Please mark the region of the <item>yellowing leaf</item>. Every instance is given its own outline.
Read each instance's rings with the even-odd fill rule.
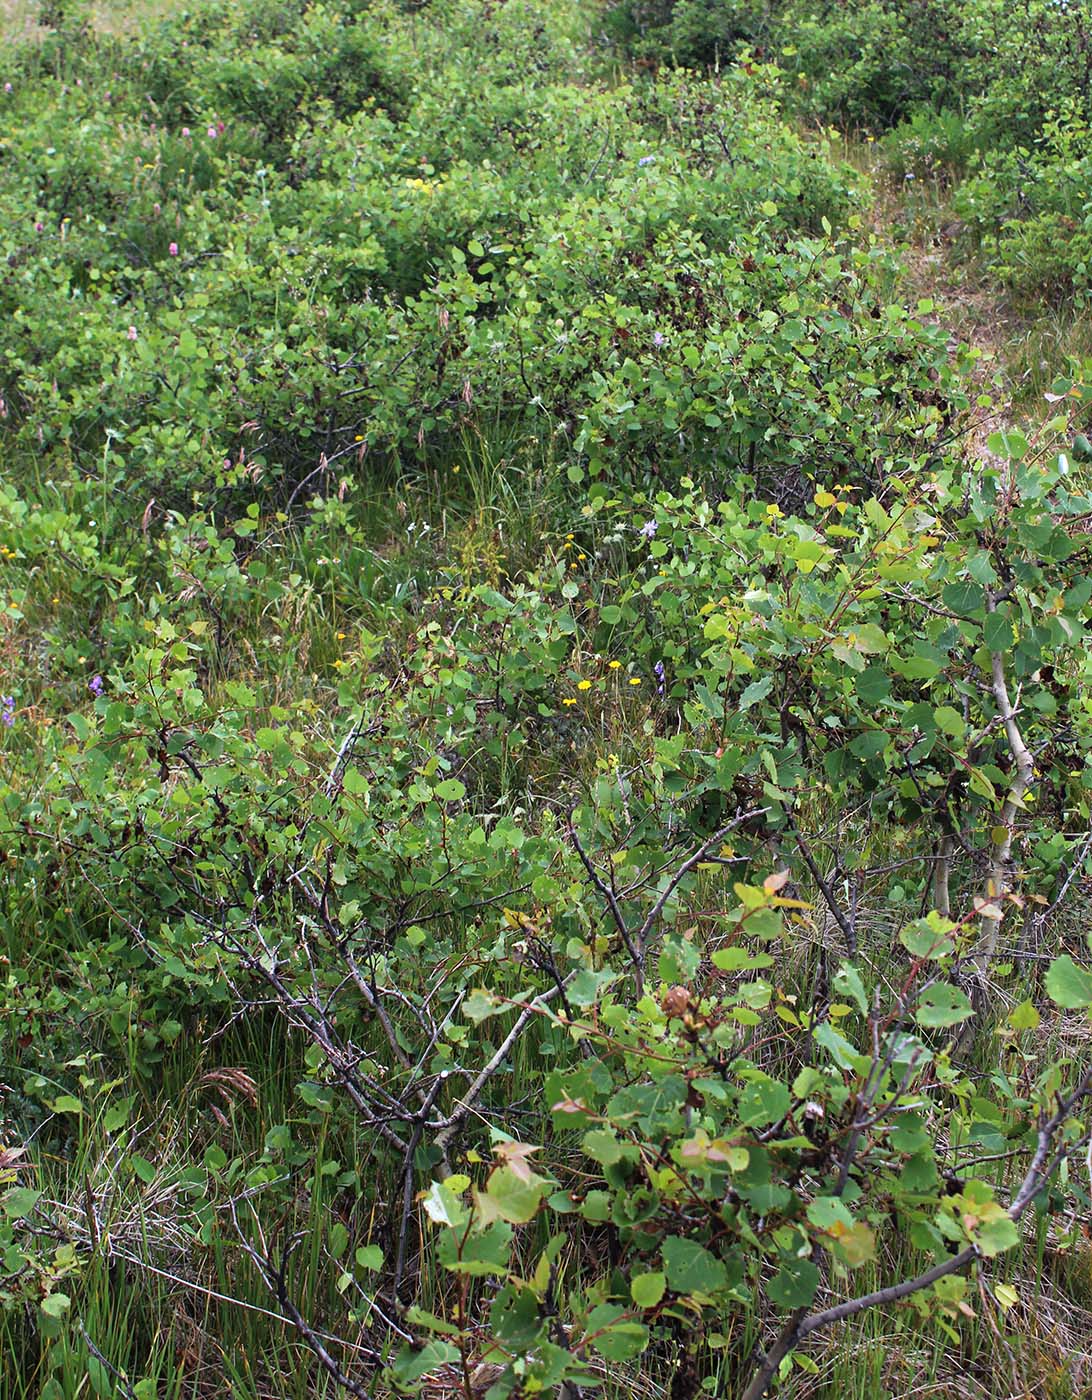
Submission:
[[[1020,1301],[1020,1296],[1016,1289],[1009,1284],[999,1283],[994,1286],[994,1295],[1000,1307],[1005,1313]]]

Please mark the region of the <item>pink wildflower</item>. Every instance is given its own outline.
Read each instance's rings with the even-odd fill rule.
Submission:
[[[178,244],[175,242],[170,242],[168,250],[170,257],[177,257],[179,252]]]
[[[207,129],[207,135],[209,139],[214,139],[217,137],[218,133],[216,126],[210,125]]]
[[[136,341],[138,336],[136,325],[129,325],[127,334],[130,341]]]

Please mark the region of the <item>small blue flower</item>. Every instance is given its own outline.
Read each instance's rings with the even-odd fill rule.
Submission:
[[[639,532],[644,538],[649,539],[656,534],[657,528],[657,522],[654,520],[648,520],[640,527]]]
[[[659,349],[666,345],[668,339],[658,330],[654,332],[652,339],[652,343],[655,348]]]
[[[640,167],[644,167],[654,162],[655,158],[653,155],[646,155],[639,159],[638,164]]]
[[[9,728],[13,727],[15,723],[14,703],[14,697],[9,695],[0,696],[0,721],[5,727]]]
[[[95,675],[88,684],[89,689],[93,695],[98,696],[102,694],[104,687],[103,678],[99,675]]]

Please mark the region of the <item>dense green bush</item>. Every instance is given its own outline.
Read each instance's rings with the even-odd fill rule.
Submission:
[[[9,99],[16,125],[6,149],[8,279],[4,282],[3,389],[21,449],[165,506],[223,480],[222,463],[243,461],[285,497],[320,465],[364,450],[373,461],[446,466],[467,434],[491,430],[574,442],[573,476],[604,471],[638,480],[700,462],[725,475],[745,464],[768,489],[864,464],[875,475],[920,456],[922,436],[949,427],[965,401],[950,381],[942,339],[915,321],[888,312],[891,263],[848,244],[856,179],[783,121],[763,70],[748,66],[708,81],[677,75],[601,91],[554,82],[565,46],[540,39],[536,15],[510,6],[449,49],[442,29],[394,105],[361,88],[344,100],[316,79],[298,92],[283,80],[275,53],[336,54],[347,33],[395,66],[404,18],[379,10],[352,21],[309,9],[292,21],[284,8],[261,12],[247,71],[284,105],[271,115],[223,70],[241,22],[184,19],[169,23],[151,51],[171,82],[139,67],[131,90],[29,77]],[[79,306],[80,336],[70,336],[70,306]]]
[[[905,301],[897,259],[868,230],[867,185],[799,115],[897,122],[884,147],[914,174],[972,159],[956,110],[985,113],[1007,75],[1008,11],[979,5],[998,33],[937,43],[939,7],[869,3],[820,15],[764,6],[633,4],[609,20],[652,53],[714,59],[714,71],[604,65],[600,7],[491,0],[326,5],[253,0],[174,15],[131,41],[101,39],[74,8],[11,60],[0,153],[0,589],[0,1344],[14,1360],[11,1400],[184,1396],[209,1385],[241,1397],[450,1391],[499,1399],[547,1393],[805,1394],[818,1366],[808,1340],[880,1306],[931,1356],[1011,1358],[1038,1297],[1043,1251],[1083,1269],[1091,1077],[1078,1051],[1092,991],[1078,922],[1063,919],[1089,861],[1092,779],[1087,371],[1052,381],[1053,421],[966,448],[970,409],[993,412],[974,353],[949,338],[930,299]],[[1053,221],[1083,218],[1081,117],[1045,127],[1025,147],[988,155],[964,191],[968,228],[1024,295],[1041,285]],[[874,1378],[852,1360],[836,1373],[854,1397]],[[1061,17],[1045,46],[1066,84]]]
[[[397,1297],[414,1287],[396,1181],[419,1182],[441,1282],[404,1315],[422,1341],[402,1348],[388,1376],[402,1390],[444,1363],[495,1363],[494,1395],[586,1377],[595,1357],[619,1363],[683,1336],[699,1373],[756,1397],[798,1341],[842,1316],[832,1303],[809,1311],[822,1283],[852,1311],[887,1299],[854,1277],[898,1247],[924,1313],[955,1320],[969,1289],[958,1269],[1017,1248],[1024,1209],[1063,1209],[1044,1155],[1085,1142],[1080,1072],[1057,1108],[1066,1058],[1041,1063],[1024,1037],[1039,1021],[1029,1002],[1005,1022],[1030,1076],[977,1085],[958,1053],[956,1028],[973,1021],[981,977],[1033,898],[1055,893],[1090,809],[1092,750],[1081,648],[1089,603],[1087,498],[1069,493],[1067,461],[1043,462],[1015,432],[993,443],[1012,474],[985,473],[966,498],[950,473],[882,500],[822,489],[797,517],[745,497],[713,504],[696,491],[631,504],[600,498],[591,516],[617,561],[616,577],[581,587],[561,557],[526,586],[449,589],[429,605],[395,660],[378,637],[362,634],[329,702],[271,700],[246,680],[208,680],[215,635],[203,593],[188,596],[188,623],[161,618],[100,681],[91,712],[73,715],[32,795],[6,790],[9,853],[47,901],[77,887],[86,912],[105,898],[121,926],[108,948],[141,983],[139,1063],[153,1073],[163,1044],[239,1005],[275,1005],[309,1043],[301,1103],[367,1141],[371,1167],[350,1182],[387,1222],[340,1271],[349,1281],[378,1273]],[[516,809],[509,796],[531,758],[606,725],[618,745],[565,808]],[[238,1188],[280,1183],[274,1151],[265,1163],[210,1159],[192,1187],[188,1227],[212,1244],[218,1207]],[[890,942],[877,941],[824,881],[825,918],[794,889],[814,868],[813,844],[833,852],[837,884],[860,882],[894,922]],[[536,1146],[505,1117],[525,1042],[549,1065],[526,1085],[554,1129]],[[1046,990],[1065,1009],[1092,1005],[1092,979],[1066,955],[1053,960]],[[767,1368],[730,1340],[757,1307],[783,1321]],[[830,959],[808,996],[788,991],[800,944],[824,929]],[[505,1123],[490,1171],[477,1151],[455,1161],[472,1110]],[[612,1230],[613,1266],[597,1276],[562,1264],[562,1245],[587,1248],[600,1229]],[[459,1280],[501,1279],[482,1340]],[[209,531],[206,579],[226,565],[220,599],[243,583]],[[37,1201],[15,1197],[9,1247],[36,1259],[17,1223]],[[104,1000],[80,1008],[132,1034],[132,1017]],[[1014,1153],[1029,1159],[1007,1194],[996,1164]],[[257,1222],[241,1245],[273,1279]],[[853,840],[826,817],[869,808]],[[1029,852],[1017,883],[1010,856],[1017,838]],[[245,539],[263,526],[255,513],[236,524]],[[1035,940],[1034,915],[1008,937]],[[347,1301],[339,1327],[365,1315]]]
[[[742,0],[625,0],[608,11],[607,32],[626,47],[657,61],[705,67],[756,54],[780,64],[785,105],[806,119],[879,132],[885,166],[898,179],[930,179],[949,185],[977,166],[958,200],[985,249],[987,262],[1020,301],[1042,297],[1058,302],[1086,288],[1088,272],[1086,140],[1080,140],[1092,117],[1092,19],[1085,4],[1037,0],[1016,6],[997,0],[960,4],[945,0],[876,0],[819,9],[801,0],[755,5]]]
[[[1031,150],[1023,148],[988,155],[957,192],[956,207],[987,262],[1022,301],[1085,299],[1092,284],[1092,158],[1089,154],[1089,123],[1070,111],[1047,122],[1040,142]]]
[[[1033,139],[1050,109],[1070,100],[1087,106],[1092,85],[1089,16],[1084,4],[1037,0],[1015,6],[1000,0],[977,0],[965,5],[943,0],[864,0],[856,5],[818,7],[800,0],[755,4],[747,0],[623,0],[608,13],[608,30],[641,53],[676,62],[703,65],[732,58],[743,47],[782,62],[802,110],[818,118],[871,126],[890,126],[923,108],[944,107],[964,110],[982,148]]]

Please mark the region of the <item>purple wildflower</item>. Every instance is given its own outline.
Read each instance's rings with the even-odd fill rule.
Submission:
[[[649,539],[655,535],[657,530],[657,522],[654,520],[648,520],[640,527],[639,532],[644,538]]]
[[[655,158],[653,155],[646,155],[639,159],[638,164],[641,168],[647,166],[653,162]]]
[[[666,692],[665,677],[665,667],[662,660],[658,660],[654,666],[653,670],[658,682],[657,688],[659,696],[664,696]]]
[[[652,345],[658,349],[663,347],[667,342],[667,338],[658,330],[653,333],[652,340]]]
[[[0,721],[5,727],[10,728],[15,725],[14,697],[9,695],[0,696]]]
[[[88,687],[92,694],[97,697],[102,694],[104,687],[104,683],[101,675],[96,675],[88,682]]]

